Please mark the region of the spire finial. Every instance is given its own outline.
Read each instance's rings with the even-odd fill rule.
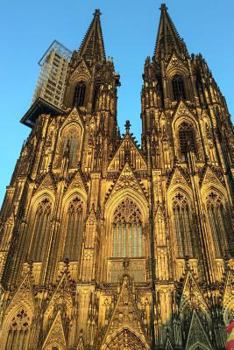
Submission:
[[[100,17],[102,13],[101,13],[100,9],[95,9],[95,11],[93,15],[96,16]]]
[[[131,126],[131,124],[129,120],[127,120],[125,124],[126,135],[127,134],[128,134],[130,130]]]
[[[160,9],[162,11],[167,11],[168,9],[165,3],[162,3]]]

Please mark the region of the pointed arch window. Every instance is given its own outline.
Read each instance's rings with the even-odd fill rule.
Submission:
[[[177,251],[178,257],[183,258],[187,256],[193,257],[194,253],[193,250],[192,231],[193,233],[192,226],[192,215],[191,211],[190,206],[187,199],[184,195],[179,192],[174,197],[172,201],[173,203],[173,214],[174,226],[176,234],[177,242]]]
[[[30,325],[31,321],[30,318],[27,313],[24,309],[22,309],[16,314],[18,315],[14,316],[10,324],[10,326],[7,337],[5,349],[8,350],[15,349],[20,350],[24,350],[28,348],[29,337],[30,333]]]
[[[186,98],[185,87],[183,78],[179,75],[175,75],[172,80],[172,85],[174,101],[175,100],[177,101],[183,99],[185,100]]]
[[[80,107],[84,106],[86,91],[86,86],[84,82],[79,82],[75,89],[74,100],[74,106],[79,107]]]
[[[208,195],[207,200],[207,209],[209,224],[213,240],[215,252],[216,257],[222,257],[222,256],[225,252],[227,232],[228,232],[227,223],[228,221],[225,208],[222,202],[222,200],[219,194],[214,191],[213,191]]]
[[[50,236],[51,216],[51,209],[52,207],[50,201],[46,198],[40,202],[37,208],[34,221],[33,228],[33,240],[31,244],[30,254],[29,255],[29,259],[35,262],[39,262],[43,261],[45,256],[48,249],[49,240]]]
[[[80,255],[82,238],[83,230],[83,203],[79,197],[75,197],[70,203],[67,212],[66,216],[67,220],[66,227],[66,237],[64,251],[64,258],[66,258],[70,261],[77,261]]]
[[[196,145],[194,129],[193,128],[189,123],[184,122],[180,125],[179,130],[179,134],[180,150],[182,155],[186,155],[188,153],[186,152],[193,151],[196,155]]]
[[[112,224],[113,230],[113,244],[112,257],[141,257],[145,255],[145,251],[143,235],[142,228],[142,220],[141,213],[139,209],[135,203],[127,198],[122,201],[115,211],[113,220]]]

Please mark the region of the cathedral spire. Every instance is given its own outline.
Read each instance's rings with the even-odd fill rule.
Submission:
[[[106,57],[102,32],[101,24],[100,19],[101,13],[99,9],[96,9],[94,13],[94,17],[84,38],[81,44],[79,51],[80,56],[84,57],[87,61],[91,61],[96,60],[94,61],[99,62],[104,61]]]
[[[161,16],[160,21],[155,48],[154,57],[157,60],[166,57],[170,56],[174,52],[180,55],[187,56],[188,54],[186,46],[183,40],[178,33],[174,24],[169,14],[168,13],[166,5],[162,4],[160,9],[161,11]]]

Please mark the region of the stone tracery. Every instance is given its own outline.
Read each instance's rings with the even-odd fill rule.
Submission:
[[[29,338],[30,332],[30,328],[31,320],[27,313],[24,309],[20,309],[17,313],[13,318],[10,324],[10,326],[8,331],[7,342],[6,340],[5,350],[13,350],[11,349],[23,350],[27,349],[28,345]]]
[[[47,197],[38,204],[35,215],[33,226],[33,236],[32,234],[33,239],[31,243],[31,246],[29,254],[29,260],[36,261],[34,262],[43,261],[44,257],[45,257],[50,235],[50,228],[51,212],[52,208],[51,203]]]
[[[211,191],[208,195],[206,199],[206,205],[209,225],[211,232],[212,237],[215,250],[215,257],[219,257],[225,254],[226,240],[227,213],[224,206],[223,201],[219,193],[215,191]]]
[[[112,224],[113,236],[113,257],[139,257],[144,256],[144,243],[142,229],[142,222],[141,213],[139,209],[133,201],[127,198],[121,202],[115,211]]]
[[[177,250],[178,257],[194,257],[193,246],[193,226],[191,208],[190,204],[186,196],[183,193],[179,192],[174,195],[172,200],[173,220],[175,230],[177,238],[177,244],[178,252]]]
[[[67,210],[66,217],[66,235],[64,251],[63,255],[64,259],[68,259],[71,261],[78,261],[80,254],[80,247],[82,238],[83,230],[83,203],[81,199],[77,196],[72,200],[71,200]]]

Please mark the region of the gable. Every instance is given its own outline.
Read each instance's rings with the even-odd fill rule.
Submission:
[[[85,348],[82,334],[79,338],[77,349],[78,350],[84,350]]]
[[[185,121],[190,123],[197,128],[197,124],[193,114],[189,109],[184,101],[180,101],[176,110],[173,116],[173,121],[172,125],[175,130],[178,126],[178,122],[180,124],[182,120],[182,118],[185,118]]]
[[[87,187],[84,181],[79,169],[78,169],[71,179],[70,180],[67,186],[67,187],[66,191],[69,192],[75,189],[79,189],[83,191],[83,192],[87,194]]]
[[[109,190],[109,191],[106,196],[106,201],[107,201],[109,197],[114,195],[116,193],[124,189],[131,189],[139,194],[143,195],[145,199],[147,197],[147,193],[145,189],[140,184],[136,178],[129,164],[127,163],[126,163],[119,177],[115,183]]]
[[[222,186],[222,181],[223,179],[222,174],[220,174],[209,166],[208,166],[205,171],[203,175],[200,180],[200,185],[202,186],[214,184],[217,184]]]
[[[126,134],[123,140],[114,156],[108,166],[107,172],[113,172],[120,171],[124,166],[127,161],[130,164],[132,169],[136,170],[147,170],[147,165],[145,160],[134,142],[130,134]]]
[[[173,53],[169,62],[166,69],[166,74],[171,77],[177,73],[186,75],[188,74],[188,70],[186,66],[183,61],[180,58],[179,59],[175,53]]]
[[[59,310],[58,312],[51,327],[47,336],[44,342],[43,348],[41,349],[46,350],[50,350],[52,346],[59,346],[59,348],[64,350],[68,347],[66,347],[66,343],[63,326],[62,323],[61,314]]]
[[[64,128],[70,126],[74,125],[76,127],[80,127],[82,135],[84,131],[84,124],[83,120],[78,111],[76,107],[74,107],[67,116],[63,123],[61,128],[60,131],[60,135],[64,130]]]
[[[33,311],[35,307],[35,302],[32,290],[31,279],[30,281],[30,276],[31,275],[27,274],[16,292],[11,301],[7,309],[6,315],[10,313],[12,309],[14,309],[20,306],[25,307],[33,312]]]
[[[206,312],[208,309],[206,302],[204,299],[203,295],[199,288],[197,283],[192,274],[190,270],[187,274],[185,281],[184,286],[181,297],[180,304],[180,310],[182,311],[186,306],[188,304],[192,301],[193,305],[202,310]]]
[[[52,173],[47,173],[42,179],[39,184],[36,190],[38,192],[45,190],[49,190],[54,191],[56,190],[56,187],[54,179],[52,175],[50,174]]]
[[[208,336],[205,331],[197,314],[194,310],[191,322],[186,345],[186,350],[189,350],[194,347],[197,343],[201,344],[202,348],[209,350],[211,350],[213,349],[210,343]]]
[[[61,303],[61,297],[63,301],[63,302],[67,307],[67,311],[69,314],[68,316],[71,318],[72,307],[73,303],[70,291],[70,282],[68,278],[67,273],[63,273],[63,274],[54,293],[51,298],[48,304],[47,308],[45,312],[45,320],[47,316],[48,317],[52,317],[55,309],[56,305]]]
[[[89,69],[84,60],[82,60],[72,73],[69,80],[71,81],[69,82],[74,82],[80,80],[89,80],[91,78],[91,74]]]
[[[186,171],[186,170],[180,167],[176,166],[171,173],[168,178],[167,183],[167,187],[170,188],[168,187],[172,188],[179,185],[182,186],[190,187],[190,179],[189,175]]]
[[[108,345],[112,340],[123,332],[125,332],[126,336],[131,334],[137,337],[144,347],[143,349],[149,349],[148,343],[141,320],[140,315],[133,297],[133,289],[130,280],[129,276],[125,275],[123,278],[121,290],[114,310],[101,346],[101,350],[108,349]]]

